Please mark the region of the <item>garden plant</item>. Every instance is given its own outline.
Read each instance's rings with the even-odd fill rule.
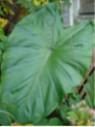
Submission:
[[[0,9],[0,16],[1,14],[0,23],[0,63],[1,67],[0,82],[0,125],[64,125],[94,125],[95,121],[94,112],[95,114],[94,81],[94,74],[88,78],[88,82],[85,86],[85,90],[87,95],[83,101],[77,90],[79,86],[90,66],[91,62],[92,54],[94,43],[94,21],[83,21],[72,26],[65,28],[63,23],[62,12],[64,9],[62,2],[66,5],[71,6],[68,0],[59,1],[55,0],[48,1],[46,0],[19,0],[14,2],[13,0],[5,1],[1,0]],[[16,17],[15,13],[13,6],[17,3],[20,8],[21,13]],[[16,18],[16,21],[12,20],[12,17]],[[11,15],[10,18],[7,16]],[[12,26],[12,21],[14,23]]]

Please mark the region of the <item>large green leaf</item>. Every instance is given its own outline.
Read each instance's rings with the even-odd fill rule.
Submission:
[[[2,70],[2,82],[3,90],[2,101],[7,102],[16,103],[19,107],[19,114],[18,121],[24,123],[31,122],[36,124],[46,116],[52,112],[59,104],[62,100],[65,95],[71,92],[74,87],[79,85],[81,81],[83,76],[87,70],[90,64],[90,60],[91,56],[93,39],[93,24],[89,21],[84,22],[72,27],[65,29],[63,28],[63,24],[61,12],[60,7],[56,3],[52,3],[45,6],[38,12],[30,15],[25,18],[17,25],[12,33],[8,39],[8,45],[6,49],[3,61]]]

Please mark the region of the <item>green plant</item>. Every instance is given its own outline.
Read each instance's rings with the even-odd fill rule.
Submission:
[[[62,104],[57,108],[57,112],[62,120],[63,120],[64,125],[70,125],[70,123],[67,117],[68,117],[68,112],[71,111],[71,106],[75,104],[80,102],[81,100],[81,98],[79,94],[74,90],[75,91],[71,91],[73,92],[68,95],[66,96],[68,97],[65,97]]]
[[[0,15],[3,16],[4,16],[4,14],[1,8],[1,4],[0,7]]]
[[[86,101],[82,101],[78,103],[74,105],[73,104],[71,109],[68,113],[68,121],[69,119],[73,126],[74,125],[88,125],[90,122],[90,125],[95,125],[95,115],[94,117],[95,110],[91,110],[85,102]]]
[[[88,78],[88,84],[85,85],[85,88],[87,95],[85,99],[88,105],[93,109],[95,109],[95,80],[94,82],[95,78],[95,74],[94,73],[89,77]]]
[[[17,106],[13,105],[14,104],[2,103],[0,101],[0,125],[10,125],[11,123],[16,121],[18,113],[18,109]]]
[[[3,51],[5,47],[5,43],[7,39],[7,38],[4,34],[3,29],[1,27],[1,23],[0,26],[0,63],[2,59],[2,51]]]
[[[53,117],[55,118],[48,119],[44,119],[40,124],[40,125],[51,126],[57,126],[58,124],[58,126],[62,125],[62,121],[57,117]]]
[[[92,48],[93,44],[93,25],[91,21],[86,21],[69,28],[63,28],[63,24],[60,6],[55,3],[46,5],[36,13],[30,15],[25,18],[19,23],[16,26],[12,33],[8,38],[8,43],[4,54],[2,66],[2,80],[1,84],[2,88],[2,92],[1,101],[4,102],[12,103],[18,106],[18,116],[16,121],[22,123],[22,124],[31,123],[38,125],[39,123],[59,106],[63,99],[67,94],[72,93],[73,88],[79,85],[82,79],[90,64]]]

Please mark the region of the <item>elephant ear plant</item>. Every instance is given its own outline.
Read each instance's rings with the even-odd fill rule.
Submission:
[[[65,96],[69,93],[71,93],[74,88],[79,85],[82,79],[90,64],[92,50],[93,40],[93,25],[91,21],[86,21],[69,28],[64,28],[63,25],[61,10],[59,6],[55,3],[51,3],[46,5],[36,13],[31,14],[23,19],[20,23],[18,23],[10,36],[9,36],[7,45],[3,59],[2,68],[2,80],[1,84],[2,88],[2,102],[14,104],[18,106],[18,116],[16,121],[23,124],[30,123],[37,124],[56,109],[60,104]]]

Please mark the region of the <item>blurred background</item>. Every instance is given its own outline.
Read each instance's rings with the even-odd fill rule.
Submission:
[[[65,20],[64,21],[66,26],[75,24],[76,23],[83,20],[92,20],[90,19],[94,20],[94,10],[95,4],[94,0],[70,0],[71,6],[69,7],[70,6],[65,6],[65,14],[63,14]]]

